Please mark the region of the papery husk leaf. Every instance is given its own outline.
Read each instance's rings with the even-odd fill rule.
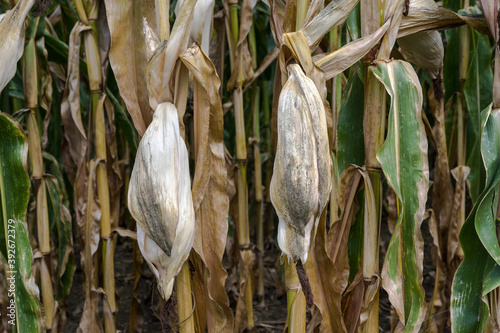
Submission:
[[[147,92],[146,78],[144,74],[146,70],[147,61],[146,54],[146,42],[141,28],[143,23],[143,17],[150,23],[155,22],[154,0],[138,1],[140,0],[105,0],[107,19],[111,37],[111,48],[109,54],[110,63],[123,99],[127,107],[127,109],[140,136],[144,134],[148,125],[151,121],[153,112],[150,108]]]
[[[423,241],[420,229],[423,218],[427,196],[429,177],[427,157],[427,140],[421,116],[422,100],[422,93],[416,73],[408,63],[400,61],[378,62],[377,66],[369,68],[384,86],[391,97],[391,109],[389,115],[387,139],[377,155],[389,184],[394,190],[401,203],[401,211],[387,251],[382,273],[382,285],[389,295],[389,299],[397,311],[400,321],[404,326],[405,332],[417,332],[421,327],[425,314],[425,301],[422,284],[423,264]],[[402,247],[406,251],[399,251]]]
[[[173,273],[174,275],[167,273],[168,266],[164,264],[168,264],[169,258],[165,253],[145,232],[140,226],[139,222],[137,222],[137,240],[141,253],[157,280],[159,292],[166,301],[170,298],[173,289],[175,276],[180,270],[180,266],[177,272]]]
[[[379,42],[386,32],[389,27],[389,22],[387,22],[371,35],[359,39],[346,45],[339,49],[328,54],[322,54],[314,56],[313,59],[314,63],[325,73],[325,79],[328,80],[338,75],[358,61],[368,53]]]
[[[159,45],[152,57],[148,62],[146,72],[146,77],[148,92],[150,106],[155,110],[159,104],[166,102],[174,103],[174,87],[172,83],[175,72],[174,70],[178,56],[186,50],[188,46],[191,29],[193,13],[197,0],[185,0],[176,19],[170,35],[168,42],[164,41]]]
[[[313,81],[324,105],[330,146],[333,146],[333,118],[327,97],[327,93],[325,81],[325,76],[321,70],[313,62],[310,51],[308,47],[306,38],[302,31],[297,32],[284,34],[281,39],[282,43],[278,64],[281,70],[281,84],[284,84],[288,76],[286,64],[288,63],[290,54],[301,66],[305,73],[305,75]],[[273,96],[273,104],[277,102],[277,92],[279,89],[274,91],[276,98]],[[275,110],[273,106],[273,112]]]
[[[223,114],[219,90],[220,82],[214,66],[205,53],[197,46],[193,46],[179,57],[192,74],[195,81],[195,127],[197,131],[195,143],[196,156],[195,161],[196,166],[192,190],[196,221],[196,231],[193,247],[205,266],[206,272],[203,282],[208,294],[205,301],[209,304],[204,308],[197,308],[196,311],[206,311],[208,331],[225,332],[231,332],[233,328],[233,315],[229,305],[229,300],[224,288],[227,274],[222,265],[222,259],[225,249],[228,226],[227,222],[229,209],[228,184],[223,139]]]
[[[427,70],[433,79],[438,76],[443,65],[444,55],[444,48],[440,34],[436,31],[425,31],[399,38],[398,39],[398,43],[402,50],[402,52],[409,61]]]
[[[138,223],[138,231],[144,232],[146,236],[137,237],[143,255],[148,256],[149,261],[158,265],[156,275],[161,282],[162,294],[165,299],[169,298],[172,291],[173,281],[187,258],[192,247],[195,226],[193,205],[191,193],[188,152],[180,135],[176,107],[170,103],[161,103],[155,113],[154,118],[144,135],[139,146],[129,185],[128,204],[131,214]],[[157,273],[164,269],[164,276]]]
[[[17,63],[23,54],[24,48],[25,19],[29,11],[34,4],[34,0],[20,0],[12,10],[7,11],[0,23],[0,63],[2,64],[0,72],[0,93],[8,83],[14,76],[17,68]]]
[[[216,0],[197,0],[196,4],[194,7],[193,17],[195,18],[191,24],[190,38],[190,42],[195,42],[199,43],[205,54],[209,54],[209,49],[211,37],[211,31],[212,17],[215,1]],[[182,6],[185,0],[181,0],[177,2],[175,9],[175,14],[178,15]]]
[[[329,149],[329,143],[323,102],[312,80],[305,76],[301,68],[297,64],[288,65],[290,77],[281,92],[278,110],[278,146],[270,188],[272,201],[280,219],[278,235],[278,242],[282,251],[295,261],[301,259],[305,264],[311,241],[311,232],[328,201],[331,189],[332,165]]]

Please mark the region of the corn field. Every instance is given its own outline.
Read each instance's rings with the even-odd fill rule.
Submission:
[[[172,0],[0,0],[0,332],[309,332],[456,332],[500,332],[500,143],[500,0]]]

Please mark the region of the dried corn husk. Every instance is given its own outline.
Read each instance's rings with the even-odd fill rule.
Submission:
[[[318,90],[312,80],[306,77],[299,65],[293,64],[288,66],[289,77],[280,94],[277,119],[278,123],[278,139],[276,156],[273,175],[270,187],[271,199],[279,217],[278,242],[281,249],[288,257],[294,261],[301,260],[306,262],[311,241],[314,237],[318,220],[327,203],[331,189],[332,165],[329,148],[327,126],[324,106]]]
[[[211,33],[212,17],[215,1],[213,0],[198,0],[194,8],[193,17],[195,18],[192,22],[190,33],[190,40],[193,42],[198,42],[205,53],[205,54],[209,54],[210,39],[212,35]],[[179,0],[176,5],[175,11],[176,15],[179,15],[182,6],[185,0]]]
[[[178,274],[192,247],[194,236],[195,218],[191,192],[188,153],[184,142],[180,135],[177,113],[175,106],[167,102],[159,105],[156,111],[152,122],[146,131],[140,143],[130,181],[128,196],[129,209],[133,217],[138,223],[138,240],[141,251],[153,271],[158,278],[161,291],[165,299],[169,298],[172,290],[174,278]]]
[[[2,18],[0,22],[0,93],[16,73],[16,64],[23,54],[24,46],[24,39],[25,27],[24,22],[27,15],[35,0],[20,0],[13,9],[8,11]]]
[[[411,62],[427,70],[429,74],[433,79],[437,77],[443,64],[444,56],[444,48],[440,34],[436,31],[423,31],[414,34],[399,38],[398,39],[398,43],[404,56]],[[432,0],[412,0],[410,3],[409,13],[417,7],[437,7],[436,3]]]

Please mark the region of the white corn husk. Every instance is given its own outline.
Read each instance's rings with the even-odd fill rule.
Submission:
[[[20,0],[12,10],[7,11],[0,21],[0,93],[13,77],[16,71],[18,61],[21,57],[24,49],[25,19],[29,11],[34,4],[34,0]]]
[[[215,0],[198,0],[194,8],[192,25],[191,26],[190,36],[191,42],[198,42],[205,54],[209,54],[209,49],[211,36],[212,36],[211,32],[212,18]],[[179,0],[176,5],[175,12],[176,15],[179,15],[181,7],[184,1],[183,0]]]
[[[441,37],[438,31],[423,31],[414,34],[399,38],[397,40],[402,52],[407,59],[414,64],[427,70],[429,74],[433,79],[439,76],[441,68],[443,67],[444,55],[444,48]],[[410,3],[409,12],[411,15],[412,7],[437,7],[436,3],[432,0],[412,0]]]
[[[184,142],[180,135],[177,111],[174,105],[168,102],[159,104],[154,114],[153,120],[146,131],[140,143],[130,181],[128,196],[128,203],[131,214],[138,223],[137,230],[139,246],[143,255],[159,281],[159,286],[164,298],[168,299],[171,294],[174,280],[188,256],[193,244],[195,228],[195,220],[194,209],[192,200],[188,153]]]
[[[313,81],[306,76],[298,64],[293,64],[288,66],[289,77],[280,94],[277,119],[278,125],[278,142],[273,174],[270,186],[271,200],[279,217],[278,236],[278,242],[281,249],[288,257],[294,261],[301,260],[304,264],[307,259],[311,241],[314,239],[319,218],[328,201],[332,182],[332,163],[330,153],[325,111],[321,97]]]

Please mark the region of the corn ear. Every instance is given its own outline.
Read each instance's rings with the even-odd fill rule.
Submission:
[[[278,113],[278,139],[276,156],[273,175],[270,186],[271,200],[279,216],[278,241],[281,250],[293,261],[301,260],[306,262],[311,241],[311,232],[314,226],[313,239],[319,217],[326,205],[331,190],[332,164],[329,151],[328,135],[324,105],[317,89],[312,80],[306,77],[299,65],[293,64],[288,66],[289,78],[283,89],[279,98]]]
[[[128,203],[131,214],[138,223],[137,228],[139,246],[143,255],[158,279],[162,294],[165,299],[169,298],[172,290],[174,279],[180,270],[192,247],[194,237],[195,219],[194,210],[192,201],[188,154],[185,144],[180,135],[176,107],[170,103],[163,103],[158,106],[152,122],[146,131],[139,146],[135,163],[131,176],[128,195]]]
[[[4,88],[14,76],[16,71],[16,64],[23,54],[24,44],[24,39],[25,27],[24,22],[27,15],[35,0],[20,0],[13,9],[7,12],[0,21],[0,62],[1,66],[0,73],[0,90],[1,92]]]
[[[401,48],[402,52],[407,59],[420,67],[426,69],[432,78],[436,78],[439,74],[440,70],[443,66],[444,56],[444,48],[440,34],[436,31],[423,31],[414,34],[399,38],[398,39],[398,43]],[[410,2],[410,11],[416,7],[437,7],[436,3],[431,0],[415,0]]]

